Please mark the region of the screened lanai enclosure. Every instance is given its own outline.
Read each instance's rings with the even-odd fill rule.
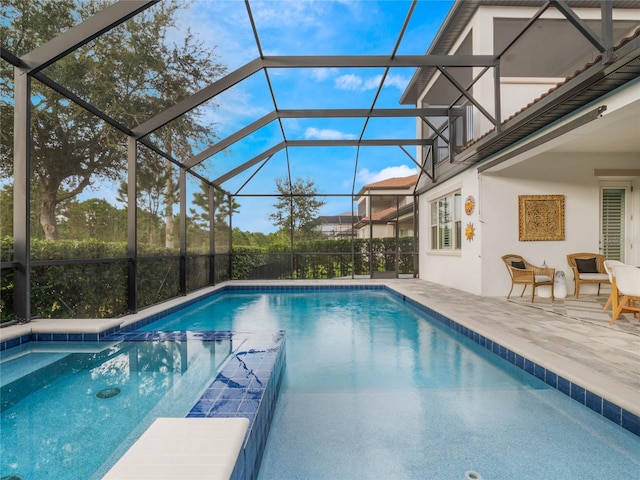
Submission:
[[[2,5],[2,55],[0,215],[2,322],[25,321],[35,317],[93,318],[118,316],[231,279],[320,279],[418,276],[418,222],[430,223],[432,212],[418,212],[417,186],[422,178],[435,182],[435,166],[444,162],[456,163],[456,154],[473,139],[470,120],[479,115],[500,129],[500,68],[535,19],[517,24],[498,55],[470,55],[463,45],[455,55],[425,55],[453,1],[325,2],[262,1],[6,0]],[[401,100],[408,84],[425,86],[436,75],[446,83],[441,100],[422,107]],[[473,87],[481,78],[491,78],[497,94],[491,105],[483,105],[473,97]],[[461,233],[447,205],[438,214],[442,243]],[[373,190],[367,187],[385,179],[416,176],[414,187],[402,190]],[[571,21],[571,10],[562,1],[530,1],[541,9],[558,8]],[[328,226],[329,218],[339,218],[339,225]]]

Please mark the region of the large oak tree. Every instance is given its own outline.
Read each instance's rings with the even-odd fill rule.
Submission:
[[[160,2],[43,70],[43,73],[129,128],[133,128],[225,74],[225,67],[218,63],[213,49],[205,47],[191,32],[187,32],[179,44],[170,41],[169,37],[181,9],[186,8],[185,2]],[[126,139],[123,134],[36,80],[32,80],[31,160],[32,164],[31,182],[39,200],[39,221],[47,239],[54,240],[59,238],[56,209],[63,201],[76,197],[87,188],[98,187],[101,181],[122,181],[126,173]],[[104,8],[110,3],[103,0],[54,0],[38,2],[30,0],[3,0],[3,19],[0,29],[1,46],[18,56],[24,55],[53,37]],[[191,112],[164,127],[152,136],[152,142],[178,160],[192,155],[192,146],[212,143],[215,136],[213,125],[199,123],[197,112]],[[3,60],[0,64],[0,107],[3,120],[1,129],[0,176],[10,180],[13,170],[13,130],[11,121],[13,78],[13,67]],[[167,173],[173,167],[162,157],[143,155],[140,161],[158,161]],[[170,175],[165,175],[166,198],[172,198],[175,190],[175,179]],[[171,208],[168,204],[165,213],[167,222],[172,221]]]

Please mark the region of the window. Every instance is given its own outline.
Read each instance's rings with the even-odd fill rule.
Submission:
[[[459,192],[437,199],[431,203],[431,250],[457,250],[461,249],[462,237],[461,212],[462,208],[461,194]]]
[[[606,259],[625,261],[625,205],[626,189],[623,187],[619,188],[603,188],[601,200],[601,249]]]

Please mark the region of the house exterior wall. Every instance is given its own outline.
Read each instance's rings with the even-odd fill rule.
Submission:
[[[494,55],[494,18],[530,19],[537,11],[539,7],[531,7],[485,6],[478,9],[474,16],[470,21],[465,32],[460,36],[460,40],[453,52],[467,35],[471,34],[473,55]],[[500,77],[501,103],[501,119],[504,120],[523,108],[561,81],[565,77],[549,78],[538,76],[534,77]],[[473,96],[491,113],[495,116],[494,101],[494,78],[492,73],[486,72],[472,88]],[[476,111],[473,130],[475,138],[480,136],[494,127],[490,120],[483,115]],[[614,20],[640,22],[640,10],[622,9],[614,9]],[[597,20],[600,16],[600,10],[596,8],[576,8],[572,11],[583,20]],[[549,9],[539,18],[547,20],[566,20],[562,13],[554,9]],[[474,79],[481,72],[482,68],[476,66],[473,70]],[[548,54],[548,52],[539,52],[534,50],[530,54],[539,56]],[[571,75],[574,71],[565,71],[563,75]],[[558,38],[558,42],[562,42],[562,38]]]
[[[373,189],[364,191],[375,196],[361,196],[356,198],[358,209],[358,214],[363,217],[368,217],[389,208],[402,207],[413,202],[413,195],[407,195],[407,189],[390,188],[388,189]],[[390,225],[374,222],[373,229],[373,238],[378,238],[395,237],[394,224]],[[356,234],[356,238],[370,238],[370,225],[367,223],[357,229]],[[407,229],[407,219],[400,218],[403,223],[402,228]],[[408,218],[411,223],[411,235],[413,235],[413,222],[411,217]],[[413,192],[413,186],[409,189]]]
[[[634,212],[640,212],[640,181],[637,177],[619,180],[595,176],[594,171],[602,167],[602,154],[553,153],[541,156],[530,162],[523,162],[495,174],[484,174],[479,179],[482,231],[482,265],[481,294],[488,296],[507,295],[511,283],[506,269],[500,257],[508,253],[520,254],[533,264],[542,265],[544,261],[549,266],[565,272],[568,295],[575,290],[571,271],[565,258],[568,253],[600,251],[600,188],[604,183],[617,184],[624,182],[635,187],[627,207]],[[518,195],[558,195],[565,195],[565,241],[518,241]],[[637,155],[609,155],[606,164],[609,169],[630,169],[639,167]],[[638,226],[628,226],[627,236],[638,239]],[[596,285],[586,285],[580,292],[595,293]],[[629,258],[627,262],[637,263],[639,258]],[[633,252],[640,248],[640,242],[636,242]]]
[[[478,173],[476,168],[469,169],[420,196],[420,211],[429,213],[429,202],[457,190],[461,192],[463,201],[471,194],[476,200],[476,210],[469,216],[462,214],[462,226],[472,223],[475,229],[475,237],[472,241],[463,240],[460,252],[430,252],[430,232],[428,218],[424,214],[420,226],[420,237],[423,241],[420,253],[420,275],[423,279],[485,296],[501,296],[509,293],[510,279],[500,256],[510,253],[520,254],[533,264],[546,264],[565,273],[568,296],[573,294],[574,284],[571,271],[566,261],[566,254],[578,252],[600,252],[600,200],[602,186],[626,186],[629,190],[626,206],[628,216],[634,220],[627,224],[626,236],[628,241],[626,263],[640,266],[640,176],[596,176],[597,170],[620,171],[640,171],[640,145],[637,151],[622,153],[580,152],[560,152],[552,150],[567,139],[559,138],[532,149],[500,170]],[[518,237],[518,195],[555,195],[565,196],[565,241],[520,241]],[[602,98],[597,104],[607,104],[609,115],[622,110],[633,116],[636,109],[632,106],[640,104],[640,80],[627,88]],[[596,120],[583,128],[581,135],[598,136],[599,126]],[[597,287],[587,284],[580,292],[595,293]]]
[[[385,224],[373,223],[373,238],[386,238],[395,236],[394,230],[394,226]],[[357,230],[357,238],[364,238],[362,239],[370,238],[370,227],[371,226],[367,225]]]
[[[419,264],[420,278],[432,282],[478,294],[482,294],[481,285],[481,225],[479,221],[478,208],[469,216],[462,212],[462,225],[463,231],[469,223],[473,224],[475,235],[471,241],[466,240],[463,235],[462,246],[461,250],[443,251],[433,251],[431,247],[429,219],[430,215],[430,202],[459,190],[463,201],[469,196],[473,196],[477,202],[478,196],[478,189],[477,174],[473,169],[469,169],[449,181],[442,184],[419,197],[419,210],[422,214],[419,226],[420,249]]]
[[[599,169],[622,170],[640,170],[640,143],[635,151],[624,153],[607,153],[560,151],[554,150],[571,136],[562,136],[520,155],[500,168],[479,172],[477,168],[470,168],[432,187],[418,198],[421,215],[419,226],[420,249],[419,270],[421,279],[485,296],[506,296],[512,283],[500,256],[510,253],[520,254],[532,263],[540,265],[544,262],[565,273],[568,295],[573,295],[574,283],[565,257],[570,252],[600,252],[600,200],[602,185],[627,185],[630,190],[626,206],[633,219],[627,226],[626,234],[631,244],[627,251],[626,263],[640,265],[640,176],[616,177],[597,177],[595,171]],[[518,195],[558,195],[565,195],[565,241],[519,241],[518,236]],[[459,190],[463,202],[470,194],[476,200],[476,207],[471,215],[462,214],[462,229],[471,224],[476,232],[472,240],[463,239],[460,251],[432,251],[429,218],[430,202]],[[525,107],[562,80],[561,78],[501,78],[501,103],[502,121]],[[529,18],[536,12],[530,8],[481,7],[459,39],[471,33],[474,54],[493,54],[493,16]],[[606,104],[608,114],[629,104],[640,105],[640,80],[584,109]],[[484,106],[492,105],[494,92],[493,75],[487,75],[474,85],[473,94]],[[474,118],[474,135],[482,134],[494,126],[485,118],[477,114]],[[597,120],[583,129],[583,134],[599,135]],[[592,10],[588,12],[579,11],[580,18],[592,18],[600,12]],[[580,292],[595,293],[596,287],[588,284]],[[630,18],[637,18],[639,11],[623,13]],[[424,94],[418,99],[418,105],[423,105]],[[422,133],[422,126],[418,123],[417,133]]]

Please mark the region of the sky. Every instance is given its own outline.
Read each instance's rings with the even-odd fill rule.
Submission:
[[[378,55],[424,55],[451,7],[453,0],[284,0],[250,1],[247,6],[244,0],[189,0],[181,8],[165,41],[181,45],[189,31],[206,48],[214,52],[215,60],[231,73],[263,55],[267,56]],[[412,107],[398,103],[414,73],[414,68],[284,68],[259,71],[198,107],[199,121],[213,126],[221,140],[278,109],[358,108],[362,109]],[[276,179],[289,176],[293,179],[312,180],[320,198],[326,202],[319,215],[334,215],[353,210],[351,194],[356,193],[366,184],[393,177],[403,177],[417,173],[415,147],[384,147],[289,147],[280,151],[222,183],[222,188],[235,195],[241,212],[233,217],[233,226],[246,231],[271,232],[277,230],[269,218],[276,200]],[[286,140],[397,139],[416,139],[416,120],[412,118],[331,118],[327,119],[285,118],[273,121],[201,163],[194,170],[206,178],[214,180]],[[101,184],[101,197],[116,202],[117,185],[109,186]],[[201,189],[196,178],[187,184],[188,198]],[[148,9],[150,15],[173,0],[164,0]],[[97,196],[94,187],[82,193],[87,198]],[[259,48],[250,21],[249,10],[259,39]],[[407,28],[402,30],[413,4],[413,9]],[[383,88],[378,92],[381,78],[385,78]]]
[[[416,69],[389,69],[381,93],[375,98],[385,69],[359,68],[307,68],[303,69],[272,69],[258,72],[198,108],[203,121],[214,123],[222,139],[277,109],[360,108],[398,108],[400,98]],[[376,1],[372,0],[310,1],[269,0],[249,2],[263,55],[392,55],[411,7],[411,2],[403,0]],[[263,196],[277,193],[275,178],[289,175],[293,178],[311,179],[326,203],[319,214],[332,215],[352,210],[351,199],[332,195],[357,193],[363,185],[387,178],[407,176],[417,173],[416,165],[402,149],[395,147],[340,147],[293,147],[279,151],[265,163],[261,162],[222,184],[229,193],[264,195],[260,197],[237,197],[241,207],[239,215],[234,215],[233,226],[243,230],[268,232],[276,230],[269,218],[276,198]],[[333,119],[284,119],[272,122],[223,151],[204,161],[197,170],[208,178],[215,179],[282,142],[284,136],[288,140],[337,139],[416,138],[416,122],[414,118],[373,118],[365,125],[365,119]],[[180,13],[176,24],[175,41],[179,43],[188,27],[207,47],[214,48],[219,62],[232,72],[260,56],[245,1],[194,0],[191,5]],[[397,55],[421,55],[425,53],[452,5],[452,0],[419,0],[416,4],[397,50]],[[407,151],[416,158],[415,147],[406,147]],[[274,93],[272,97],[268,87],[270,83]]]

